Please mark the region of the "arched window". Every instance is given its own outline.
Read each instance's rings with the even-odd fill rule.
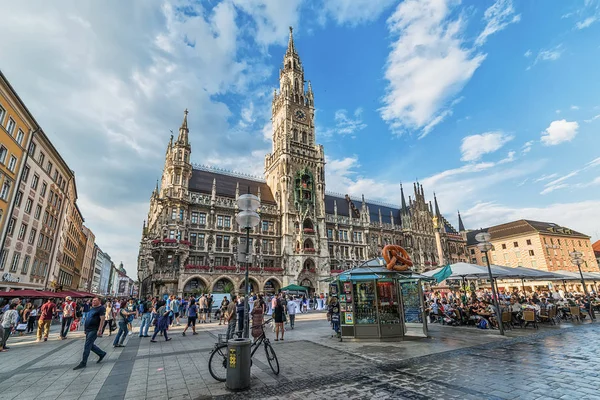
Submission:
[[[298,79],[295,79],[294,84],[294,89],[297,90],[298,90]]]
[[[297,129],[293,129],[293,139],[294,141],[298,141],[298,133]]]
[[[296,103],[299,101],[299,98],[297,94],[296,94],[294,98]]]
[[[306,132],[302,132],[302,142],[306,144],[307,142],[307,134]]]

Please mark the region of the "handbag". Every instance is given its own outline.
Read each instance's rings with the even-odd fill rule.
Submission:
[[[70,326],[70,331],[76,331],[78,329],[79,321],[78,319],[77,319],[73,321]]]
[[[15,329],[17,331],[25,331],[27,328],[27,324],[23,323],[21,323],[17,325]]]

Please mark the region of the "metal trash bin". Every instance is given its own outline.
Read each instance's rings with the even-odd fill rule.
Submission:
[[[251,340],[244,338],[237,338],[228,341],[228,350],[227,369],[226,386],[228,389],[237,391],[246,389],[250,387],[250,375],[251,363]]]

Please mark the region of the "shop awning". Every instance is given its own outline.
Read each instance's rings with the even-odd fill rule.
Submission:
[[[557,270],[556,273],[564,276],[563,280],[580,280],[581,278],[579,272],[575,272],[563,270]],[[600,278],[597,273],[586,272],[582,272],[583,276],[585,280],[600,281]]]
[[[487,268],[474,264],[461,262],[449,265],[451,271],[451,275],[446,277],[446,279],[454,279],[477,278],[484,278],[489,276]],[[423,273],[424,276],[431,277],[449,266],[439,268]]]
[[[30,289],[26,289],[22,290],[18,290],[6,292],[0,292],[0,297],[9,298],[51,298],[58,297],[56,293],[51,292],[34,290]]]

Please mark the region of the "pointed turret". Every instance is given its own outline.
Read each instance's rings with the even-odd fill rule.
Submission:
[[[407,208],[406,203],[405,197],[402,184],[400,184],[401,190],[401,209],[402,213],[405,213]]]
[[[459,232],[463,232],[466,231],[461,217],[460,211],[458,211],[458,222]]]
[[[187,118],[188,112],[187,107],[184,112],[184,118],[181,126],[179,129],[179,133],[177,141],[179,144],[188,145],[189,142],[188,137],[189,132]]]
[[[295,48],[293,38],[293,28],[291,25],[289,28],[289,37],[288,46],[286,51],[286,55],[290,55],[297,54]]]
[[[434,192],[434,199],[435,211],[435,215],[438,217],[442,216],[441,215],[438,204],[436,196]]]

